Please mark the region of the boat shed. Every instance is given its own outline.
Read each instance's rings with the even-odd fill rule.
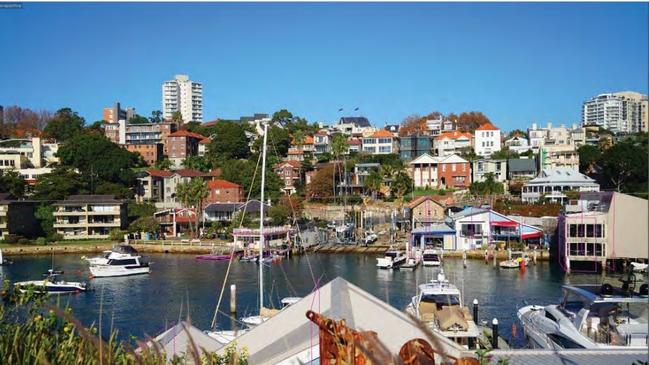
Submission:
[[[428,247],[433,248],[441,248],[445,250],[454,250],[456,246],[456,231],[448,225],[443,223],[421,226],[412,230],[411,233],[410,242],[413,248],[418,248],[422,250]]]

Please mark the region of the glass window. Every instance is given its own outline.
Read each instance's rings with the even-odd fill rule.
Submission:
[[[585,237],[585,225],[583,224],[578,224],[577,227],[577,236],[575,237]]]
[[[594,237],[604,237],[603,226],[603,224],[595,224],[594,227]]]
[[[462,224],[461,230],[462,236],[467,237],[471,237],[477,235],[481,235],[482,233],[482,225],[480,224]]]
[[[586,237],[594,237],[594,225],[592,224],[586,224]]]
[[[570,224],[569,227],[569,237],[577,237],[577,225],[575,224]]]

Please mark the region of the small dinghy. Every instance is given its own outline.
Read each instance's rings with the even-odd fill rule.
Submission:
[[[216,250],[211,250],[213,251],[209,254],[204,254],[195,256],[195,259],[199,260],[214,261],[222,261],[229,260],[231,256],[230,254],[225,254]]]

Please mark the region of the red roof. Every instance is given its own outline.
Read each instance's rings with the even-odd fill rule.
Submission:
[[[201,144],[208,144],[212,141],[208,138],[205,138],[200,141],[198,142]]]
[[[393,137],[393,134],[386,130],[382,129],[373,133],[371,137],[376,138],[384,138]]]
[[[484,124],[483,124],[476,129],[477,130],[500,130],[492,124],[488,122]]]
[[[450,132],[445,132],[440,134],[440,135],[434,138],[439,139],[452,139],[454,140],[463,137],[470,139],[473,137],[470,133],[466,133],[457,131],[454,131]]]
[[[193,138],[200,139],[202,140],[206,138],[205,136],[195,133],[185,130],[180,130],[170,134],[169,137],[188,137]]]
[[[169,177],[173,175],[173,172],[164,170],[152,169],[148,169],[150,170],[146,170],[146,174],[147,173],[152,176],[159,177]]]
[[[363,143],[358,139],[349,139],[348,142],[349,145],[360,145]]]
[[[232,189],[241,188],[241,186],[237,184],[230,182],[226,180],[219,179],[215,179],[207,182],[207,185],[209,189]]]
[[[179,170],[174,170],[171,172],[179,175],[183,177],[200,177],[213,176],[209,173],[205,173],[201,171],[192,169],[177,169]]]
[[[293,167],[294,168],[301,168],[302,166],[301,162],[300,161],[288,160],[290,161],[285,161],[281,162],[276,165],[276,168],[278,168],[282,166],[287,164]]]

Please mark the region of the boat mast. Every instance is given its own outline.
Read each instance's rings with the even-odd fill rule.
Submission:
[[[259,313],[261,316],[263,305],[263,259],[264,239],[265,239],[263,230],[264,228],[264,199],[265,181],[266,159],[266,151],[268,123],[264,123],[264,131],[262,153],[262,165],[261,188],[260,220],[259,233],[260,234],[259,241],[259,256],[258,260],[259,264],[259,301],[260,309]]]

